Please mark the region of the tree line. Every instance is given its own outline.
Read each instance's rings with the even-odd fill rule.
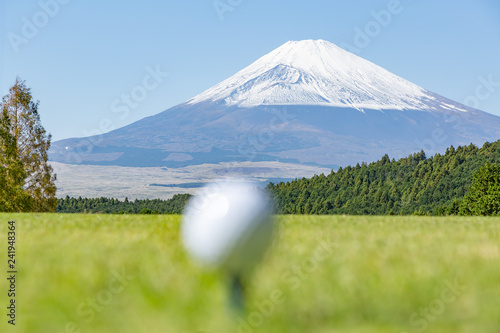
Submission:
[[[126,198],[122,201],[112,198],[107,198],[103,197],[99,198],[73,198],[68,196],[57,200],[57,204],[56,213],[95,213],[118,214],[181,214],[185,205],[190,197],[190,194],[176,194],[172,198],[167,200],[155,199],[154,200],[146,199],[142,200],[136,199],[132,201]]]
[[[275,212],[279,214],[339,214],[362,215],[390,215],[394,214],[409,215],[500,215],[500,140],[493,143],[485,143],[481,149],[474,145],[447,148],[445,155],[437,154],[428,159],[423,151],[398,160],[391,159],[386,155],[376,162],[341,168],[336,172],[332,171],[327,175],[321,174],[308,179],[304,178],[289,182],[269,183],[266,188],[272,195]],[[66,213],[78,213],[181,214],[185,205],[191,196],[187,194],[178,194],[168,200],[134,200],[134,201],[103,198],[66,198],[58,200],[57,212]]]
[[[273,197],[275,210],[279,214],[339,214],[362,215],[410,214],[425,215],[487,215],[500,214],[500,144],[500,140],[493,143],[485,143],[481,149],[472,144],[455,148],[451,146],[444,155],[436,154],[428,159],[423,151],[398,160],[391,159],[386,155],[376,162],[341,168],[336,172],[332,170],[329,175],[317,175],[309,179],[303,178],[289,182],[271,183],[266,187]]]

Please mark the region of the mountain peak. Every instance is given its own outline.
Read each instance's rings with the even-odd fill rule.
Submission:
[[[438,103],[433,94],[402,78],[325,40],[303,40],[301,41],[289,41],[234,75],[190,100],[188,104],[203,102],[213,102],[244,107],[252,107],[260,105],[322,105],[363,109],[434,109]]]
[[[300,41],[290,41],[281,46],[262,58],[258,60],[255,64],[265,65],[266,62],[276,65],[285,65],[320,75],[331,73],[330,67],[343,64],[346,60],[353,61],[356,56],[338,47],[334,44],[323,40],[304,40]]]

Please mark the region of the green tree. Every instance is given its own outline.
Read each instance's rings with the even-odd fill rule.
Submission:
[[[474,176],[472,185],[462,201],[460,207],[460,213],[464,215],[500,215],[500,164],[492,164],[486,163]]]
[[[57,205],[57,201],[55,197],[56,189],[55,183],[56,177],[52,168],[48,163],[48,151],[50,147],[51,136],[47,134],[41,123],[38,111],[39,102],[33,100],[30,88],[28,88],[23,80],[17,77],[15,83],[10,89],[8,94],[4,96],[1,104],[2,116],[1,161],[5,176],[5,181],[2,185],[2,201],[14,201],[14,205],[2,208],[12,211],[34,211],[39,212],[54,211]]]
[[[0,120],[0,211],[21,211],[23,207],[29,200],[23,188],[24,176],[22,165],[17,158],[17,148],[14,136],[10,132],[10,120],[9,116],[6,112],[2,112]]]

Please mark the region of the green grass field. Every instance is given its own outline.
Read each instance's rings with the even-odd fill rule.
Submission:
[[[283,216],[276,219],[280,228],[275,246],[261,266],[256,270],[250,285],[249,308],[246,314],[233,313],[228,309],[225,277],[219,272],[208,272],[190,261],[182,249],[179,238],[179,216],[12,214],[0,214],[0,232],[3,274],[7,275],[7,221],[14,219],[17,225],[17,316],[15,329],[7,324],[8,280],[0,279],[2,318],[0,332],[181,332],[409,332],[500,332],[500,218],[422,217]]]

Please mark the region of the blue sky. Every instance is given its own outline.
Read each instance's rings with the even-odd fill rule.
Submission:
[[[34,97],[39,100],[42,123],[55,139],[95,134],[125,125],[183,102],[233,74],[289,40],[324,39],[355,51],[361,56],[422,87],[457,101],[476,104],[480,109],[500,116],[500,0],[380,0],[338,1],[334,0],[302,1],[227,0],[139,1],[51,0],[0,0],[0,35],[0,93],[4,96],[18,74],[32,89]],[[126,102],[121,97],[134,91],[138,99]]]

